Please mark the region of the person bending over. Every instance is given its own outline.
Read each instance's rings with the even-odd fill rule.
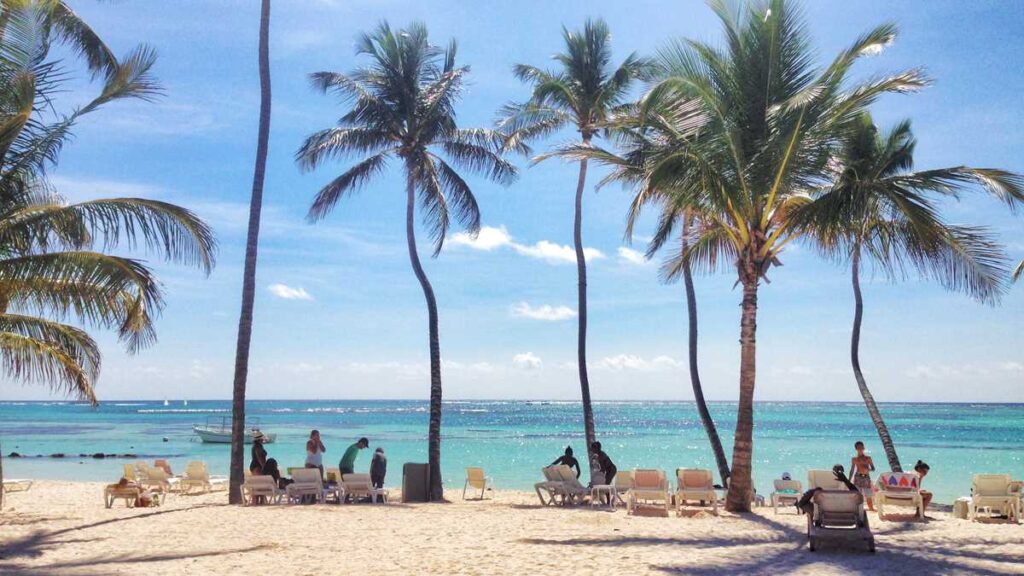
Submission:
[[[364,449],[368,447],[368,439],[364,437],[361,438],[355,443],[349,446],[344,453],[339,463],[339,470],[342,475],[346,474],[350,474],[354,472],[354,464],[360,450]]]
[[[914,468],[915,472],[917,472],[919,476],[919,487],[923,484],[923,480],[930,470],[930,466],[926,463],[920,460],[918,460]],[[921,489],[920,493],[922,497],[924,510],[926,511],[934,495],[929,491]]]
[[[581,470],[578,461],[574,456],[573,448],[569,447],[566,447],[564,454],[551,463],[550,466],[560,465],[564,465],[575,469],[577,479],[581,476]]]

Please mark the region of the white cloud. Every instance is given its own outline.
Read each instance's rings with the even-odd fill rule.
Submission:
[[[516,354],[512,360],[513,365],[518,368],[529,370],[533,370],[541,368],[542,362],[540,358],[531,352],[526,352],[524,353]]]
[[[512,307],[511,312],[514,317],[518,317],[546,321],[562,321],[577,316],[576,310],[563,305],[558,306],[544,305],[534,307],[526,302],[520,302]]]
[[[640,266],[650,265],[651,261],[645,258],[644,253],[625,247],[618,247],[618,254],[621,260],[629,264]]]
[[[596,369],[621,370],[628,370],[651,371],[673,369],[682,367],[683,363],[671,357],[663,355],[657,356],[651,359],[646,359],[637,355],[623,354],[613,356],[605,357],[592,366]]]
[[[800,376],[809,376],[814,374],[813,369],[807,366],[803,366],[797,365],[789,368],[789,373]]]
[[[999,367],[1001,370],[1009,372],[1024,372],[1024,364],[1019,363],[1014,361],[1008,361],[1000,364]]]
[[[313,297],[303,288],[299,287],[297,288],[288,286],[284,284],[276,283],[268,286],[268,291],[272,293],[276,297],[288,300],[313,300]]]
[[[552,264],[575,263],[575,249],[567,245],[562,245],[546,240],[541,240],[531,245],[515,242],[512,237],[504,226],[498,227],[483,226],[475,239],[469,233],[457,233],[448,240],[450,244],[488,252],[507,246],[518,254],[542,260]],[[601,251],[594,248],[584,247],[584,256],[587,261],[597,260],[606,257]]]

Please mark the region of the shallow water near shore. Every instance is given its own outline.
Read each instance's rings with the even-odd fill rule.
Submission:
[[[214,473],[227,473],[229,446],[201,443],[193,438],[192,426],[230,416],[230,401],[207,401],[117,401],[95,407],[71,402],[0,402],[0,430],[5,476],[50,479],[117,481],[124,459],[82,457],[78,454],[135,454],[147,461],[167,457],[178,471],[191,459],[205,459]],[[461,489],[466,466],[482,466],[501,488],[528,489],[540,478],[540,468],[554,460],[568,444],[584,454],[579,402],[539,401],[447,401],[444,405],[442,463],[447,489]],[[987,472],[1024,476],[1024,404],[883,404],[882,408],[905,469],[921,458],[932,466],[925,485],[941,503],[969,493],[972,474]],[[414,401],[273,401],[249,401],[247,415],[260,420],[263,431],[277,434],[277,442],[267,448],[283,467],[303,465],[305,440],[311,427],[320,429],[326,446],[325,465],[334,467],[346,447],[362,435],[370,438],[372,448],[383,446],[389,459],[388,484],[399,485],[402,462],[426,462],[427,402]],[[756,404],[754,479],[759,493],[770,493],[772,480],[786,471],[805,482],[807,468],[828,468],[839,462],[848,467],[855,440],[864,440],[880,471],[887,469],[885,456],[862,403],[799,403],[765,402]],[[596,402],[595,415],[600,441],[621,470],[653,466],[670,472],[679,467],[716,468],[693,402]],[[711,403],[711,411],[719,427],[727,455],[731,456],[735,403]],[[368,468],[371,452],[366,450],[357,460],[357,471]],[[27,457],[6,458],[12,451]]]

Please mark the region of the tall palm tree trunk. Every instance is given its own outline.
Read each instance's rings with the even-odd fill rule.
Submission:
[[[740,342],[741,346],[740,389],[732,462],[731,477],[726,503],[726,509],[733,512],[749,512],[752,496],[753,404],[756,370],[756,328],[758,285],[757,271],[745,270],[742,277],[743,289]]]
[[[706,403],[703,393],[698,368],[698,319],[695,292],[691,268],[688,262],[684,261],[682,271],[686,294],[688,318],[689,370],[696,406],[713,451],[723,486],[725,485],[730,475],[729,467],[719,435]],[[684,218],[682,248],[684,255],[688,245],[687,241],[690,223],[688,217]]]
[[[855,311],[851,341],[851,361],[855,377],[860,391],[872,421],[877,430],[881,442],[892,471],[897,472],[902,472],[902,468],[891,437],[876,403],[868,387],[860,366],[859,355],[859,349],[862,319],[863,315],[863,302],[859,279],[860,251],[855,249],[852,260],[852,282],[855,299]]]
[[[243,279],[242,300],[237,343],[233,385],[232,426],[229,503],[238,504],[242,502],[241,488],[244,474],[245,399],[252,328],[258,243],[265,171],[268,147],[271,106],[271,92],[269,62],[269,34],[270,0],[262,0],[259,45],[260,109],[256,158],[252,188]]]
[[[582,239],[582,202],[588,163],[588,159],[582,159],[580,163],[579,173],[575,201],[574,232],[574,245],[577,263],[578,281],[578,350],[577,359],[584,419],[585,436],[588,458],[588,464],[593,461],[593,454],[591,446],[596,439],[593,411],[591,400],[586,355],[587,319],[587,277],[585,258]],[[583,143],[588,144],[590,139],[584,138]]]
[[[408,249],[412,267],[424,293],[428,310],[431,385],[430,392],[428,441],[429,497],[431,501],[443,501],[443,488],[440,464],[441,442],[442,388],[438,313],[435,296],[431,285],[421,265],[416,245],[414,220],[415,198],[415,187],[411,170],[407,182],[407,205],[406,226]]]

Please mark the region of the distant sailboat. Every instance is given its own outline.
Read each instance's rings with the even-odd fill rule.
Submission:
[[[164,407],[165,406],[169,406],[169,402],[166,398],[163,402]]]
[[[188,402],[187,400],[183,400],[183,406],[188,406]]]

